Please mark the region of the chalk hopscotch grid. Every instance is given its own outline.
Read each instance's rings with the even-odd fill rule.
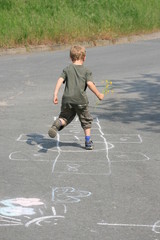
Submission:
[[[137,136],[136,134],[121,134],[118,136],[124,136],[120,138],[121,142],[114,140],[117,138],[118,134],[104,134],[100,125],[98,118],[96,123],[98,127],[99,128],[94,128],[99,130],[100,134],[99,136],[102,138],[105,145],[106,156],[107,162],[109,166],[109,170],[108,175],[111,174],[111,164],[112,160],[109,157],[109,149],[115,148],[114,147],[114,145],[108,142],[107,141],[105,137],[106,136],[114,138],[112,141],[114,143],[142,143],[142,139],[140,135],[138,135],[138,141],[129,141],[130,137]],[[160,221],[157,221],[154,225],[132,224],[126,224],[108,223],[102,222],[97,223],[97,225],[105,226],[124,227],[149,227],[156,233],[160,233],[158,229],[160,227],[159,225]],[[26,223],[25,226],[28,227],[32,224],[35,223],[40,226],[42,221],[48,220],[51,218],[57,218],[59,217],[66,218],[63,216],[56,215],[56,211],[54,207],[52,207],[53,216],[47,216],[35,218]],[[53,175],[55,171],[55,167],[62,152],[66,152],[61,149],[60,144],[60,136],[61,135],[57,134],[57,140],[56,145],[58,154],[54,160],[52,168],[52,171]],[[6,217],[4,218],[4,216],[0,215],[0,218],[3,218],[3,220],[4,224],[0,226],[5,226],[5,221],[7,222],[6,225],[7,227],[9,224],[10,221],[12,225],[24,225],[20,222],[21,220],[16,218]],[[27,142],[26,141],[28,140],[22,139],[25,134],[21,134],[17,139],[17,141]],[[146,158],[142,160],[149,160],[149,157],[142,153],[138,153]],[[64,214],[66,213],[67,209],[66,205],[63,204],[64,208]],[[117,153],[122,155],[127,153],[117,152],[113,152]],[[79,136],[73,136],[78,140],[79,140]],[[12,159],[13,161],[11,153],[9,157],[11,161]],[[38,148],[43,149],[39,143]],[[72,165],[71,168],[77,167],[76,165]],[[47,136],[44,133],[43,136]],[[100,143],[102,142],[100,141],[96,141]],[[50,148],[46,150],[50,151]],[[67,159],[66,161],[64,160],[63,162],[67,162]],[[83,161],[78,161],[79,163]],[[67,190],[67,192],[69,188],[68,186]],[[73,191],[75,190],[72,187]],[[136,161],[138,160],[134,160],[132,161]],[[80,131],[75,130],[78,132]],[[70,135],[69,134],[66,134],[66,135]],[[73,135],[74,134],[70,134],[71,135]],[[99,151],[98,148],[97,151]],[[19,152],[21,151],[16,151]]]
[[[104,135],[101,128],[98,118],[95,120],[97,120],[96,124],[97,124],[99,132],[100,132],[100,136],[103,140],[105,147],[104,149],[99,149],[101,150],[97,149],[96,151],[105,150],[105,157],[107,160],[106,162],[108,166],[108,172],[104,173],[97,173],[83,172],[80,173],[76,171],[74,172],[73,170],[72,172],[66,171],[68,172],[60,171],[56,171],[56,173],[74,174],[89,175],[110,175],[111,173],[111,163],[108,155],[109,155],[108,153],[109,147],[107,142],[103,135]],[[52,172],[53,173],[55,172],[55,168],[58,160],[62,152],[61,148],[60,147],[60,136],[61,135],[57,134],[57,144],[58,154],[56,158],[53,163]],[[94,154],[94,150],[92,151],[88,151],[84,150],[86,154]],[[64,152],[77,152],[75,153],[79,152],[79,150],[78,152],[76,148],[76,151],[70,150],[67,151],[67,150]],[[66,160],[63,160],[63,164],[65,161]],[[82,151],[82,150],[80,151],[81,153]],[[113,147],[112,144],[111,146]],[[80,163],[79,160],[78,162]],[[62,135],[63,137],[63,134]]]
[[[96,122],[94,122],[94,126],[96,125],[95,129],[98,129],[100,134],[92,134],[93,136],[95,135],[100,138],[104,140],[102,141],[95,141],[94,140],[95,144],[99,143],[100,145],[103,142],[104,147],[100,149],[95,149],[91,152],[107,151],[106,152],[107,163],[110,165],[109,166],[111,172],[111,162],[122,162],[122,159],[115,160],[109,159],[109,150],[115,147],[112,143],[142,143],[142,139],[140,135],[134,134],[104,134],[104,132],[102,132],[102,129],[98,118],[96,118]],[[53,165],[53,169],[55,169],[55,164],[57,161],[60,155],[64,152],[68,153],[77,152],[85,152],[86,154],[86,150],[81,148],[82,149],[77,148],[75,152],[75,150],[67,149],[65,149],[61,147],[60,136],[61,135],[57,134],[57,139],[55,145],[56,145],[56,149],[50,149],[46,148],[40,144],[36,144],[38,148],[43,151],[43,150],[55,152],[59,152],[55,159]],[[21,152],[19,151],[15,151],[10,154],[9,157],[10,160],[18,161],[19,160],[27,161],[27,159],[26,158],[20,159],[16,159],[15,155]],[[23,139],[26,137],[26,134],[21,134],[17,139],[17,141],[23,142],[27,142],[27,139]],[[82,144],[81,135],[79,136],[75,135],[74,138],[76,139],[77,143]],[[140,154],[145,158],[141,161],[149,160],[149,159],[145,154],[141,153],[138,154]],[[61,136],[65,136],[66,134],[67,138],[69,135],[73,136],[73,133],[62,133]],[[70,140],[70,141],[63,138],[63,143],[72,143],[74,142]],[[32,158],[36,157],[40,157],[40,153],[34,153]],[[46,159],[39,159],[40,162],[44,161],[46,162],[52,160]],[[111,141],[112,142],[107,141],[105,137],[106,135]],[[120,156],[119,157],[127,153],[119,152]],[[133,137],[138,139],[135,141],[129,140],[133,138]],[[129,161],[136,161],[136,159],[130,159]],[[44,138],[48,135],[44,134],[42,135]],[[34,159],[31,161],[38,161],[38,159]],[[119,141],[115,140],[118,136]],[[124,161],[128,161],[128,160],[125,159]],[[75,123],[77,121],[77,117],[76,119]],[[74,126],[72,122],[71,124]],[[79,123],[78,126],[80,127]]]

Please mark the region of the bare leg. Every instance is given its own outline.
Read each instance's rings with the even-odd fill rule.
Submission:
[[[66,121],[64,119],[60,118],[59,119],[61,122],[62,126],[66,126]]]
[[[91,128],[87,128],[89,129],[84,129],[85,136],[90,136],[91,134]]]
[[[54,122],[51,128],[49,129],[48,134],[51,138],[53,138],[57,135],[57,131],[59,131],[63,129],[67,124],[65,120],[61,118],[57,118]]]

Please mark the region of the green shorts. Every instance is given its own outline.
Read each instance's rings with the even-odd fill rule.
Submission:
[[[82,128],[85,129],[91,128],[93,120],[93,119],[88,109],[88,105],[82,105],[68,104],[66,105],[61,107],[61,112],[59,116],[59,118],[61,118],[65,120],[67,125],[72,122],[72,121],[76,115],[77,114],[79,118]]]

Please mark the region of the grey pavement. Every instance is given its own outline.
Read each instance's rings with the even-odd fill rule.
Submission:
[[[70,63],[68,50],[52,52],[45,52],[20,55],[0,56],[0,159],[1,163],[0,174],[0,240],[49,240],[53,239],[60,240],[145,240],[160,240],[160,106],[160,39],[148,41],[142,41],[134,43],[111,46],[91,48],[87,48],[87,59],[85,65],[92,70],[96,86],[101,91],[106,90],[106,79],[113,84],[103,101],[99,103],[93,93],[87,90],[90,103],[90,110],[94,118],[92,133],[92,137],[95,147],[93,151],[85,151],[84,146],[84,134],[76,117],[72,123],[59,133],[55,139],[50,139],[47,135],[48,129],[59,112],[63,86],[59,94],[59,105],[53,105],[52,100],[54,86],[63,68]]]

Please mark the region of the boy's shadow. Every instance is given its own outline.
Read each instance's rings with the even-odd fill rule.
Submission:
[[[61,142],[60,140],[59,144],[56,139],[50,139],[45,137],[44,135],[35,133],[31,133],[26,135],[27,137],[26,143],[29,145],[33,146],[37,146],[39,149],[38,153],[39,152],[43,153],[47,153],[47,151],[53,148],[57,148],[59,146],[60,148],[65,146],[70,147],[83,148],[79,143],[73,142],[74,143],[70,142]]]

